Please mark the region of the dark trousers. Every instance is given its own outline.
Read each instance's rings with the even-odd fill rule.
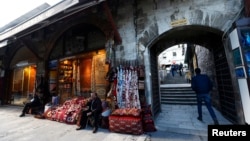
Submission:
[[[40,106],[36,104],[35,104],[31,102],[30,103],[26,103],[23,109],[22,113],[24,114],[30,109],[33,107]]]
[[[208,94],[197,94],[198,114],[199,117],[202,118],[202,101],[204,101],[208,110],[210,114],[210,115],[215,122],[217,119],[217,118],[214,111],[212,107],[210,95]]]
[[[86,127],[87,121],[88,120],[90,120],[92,124],[92,126],[95,126],[93,127],[98,128],[100,116],[100,113],[95,112],[94,111],[91,115],[87,116],[87,113],[90,112],[88,109],[87,111],[83,111],[81,116],[80,123],[81,128],[82,127]]]
[[[179,75],[182,76],[182,70],[180,69],[179,71]]]

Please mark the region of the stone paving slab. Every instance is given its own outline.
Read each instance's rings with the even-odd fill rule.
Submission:
[[[75,131],[76,125],[70,125],[44,119],[36,119],[31,115],[27,115],[22,118],[19,117],[22,107],[14,106],[0,106],[0,141],[31,141],[35,140],[40,141],[84,141],[149,141],[207,141],[207,125],[212,122],[211,118],[205,109],[203,110],[205,115],[204,122],[197,121],[196,116],[196,106],[183,106],[163,105],[163,109],[169,109],[163,111],[155,121],[155,123],[157,130],[156,132],[149,132],[142,135],[136,135],[122,134],[109,132],[109,130],[100,128],[96,134],[92,134],[92,130],[89,126],[86,130]],[[179,117],[173,116],[174,109],[183,109],[183,112],[190,121],[184,120],[179,119],[179,120],[184,122],[178,122]],[[220,124],[232,124],[224,118],[216,109],[215,111],[219,120]],[[171,119],[176,122],[172,123]],[[172,117],[169,119],[167,118]]]
[[[207,126],[213,124],[213,121],[205,105],[203,107],[202,105],[203,120],[202,122],[198,121],[197,118],[198,114],[196,105],[166,105],[162,104],[162,109],[165,109],[157,116],[155,124],[156,124],[156,128],[160,131],[168,132],[172,132],[184,134],[189,134],[201,136],[207,136]],[[216,114],[220,124],[224,124],[224,125],[228,124],[232,124],[231,122],[224,118],[220,112],[214,108],[215,114]]]
[[[84,141],[141,141],[148,141],[150,140],[149,136],[145,134],[139,135],[122,134],[109,132],[109,129],[103,129],[99,128],[98,132],[94,134],[92,132],[92,128],[87,126],[87,129],[76,131],[76,125],[71,125],[55,121],[51,121],[46,119],[38,119],[33,116],[28,114],[24,117],[19,117],[23,107],[13,106],[0,106],[0,141],[34,141],[32,140],[41,141]]]

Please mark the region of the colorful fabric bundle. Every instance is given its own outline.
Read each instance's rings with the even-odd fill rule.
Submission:
[[[79,113],[82,109],[82,108],[86,106],[86,99],[82,97],[78,97],[70,100],[65,101],[62,106],[53,106],[46,110],[44,113],[45,118],[51,120],[65,123],[70,124],[76,124],[77,118],[78,120]]]
[[[143,133],[143,129],[141,113],[141,109],[133,108],[124,108],[122,109],[117,109],[113,111],[109,117],[109,130],[112,132],[125,133],[129,134],[133,134],[138,135]]]
[[[137,117],[141,115],[141,109],[133,108],[125,108],[121,109],[117,109],[112,112],[111,115],[120,116],[137,116]]]
[[[111,116],[113,115],[109,116],[109,130],[112,132],[124,133],[129,134],[139,135],[143,133],[143,130],[141,117],[134,117],[124,116],[126,117],[120,116]]]
[[[146,132],[153,132],[158,130],[155,128],[155,126],[154,121],[152,117],[151,106],[152,105],[145,105],[147,106],[142,106],[142,118],[143,130]]]

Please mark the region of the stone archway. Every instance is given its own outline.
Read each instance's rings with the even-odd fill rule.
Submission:
[[[218,103],[217,107],[220,107],[219,111],[220,110],[224,116],[225,116],[233,122],[237,122],[236,118],[240,115],[236,111],[237,106],[235,96],[237,93],[234,87],[233,80],[230,70],[230,66],[227,60],[226,51],[224,48],[222,39],[223,33],[219,30],[204,26],[196,26],[192,25],[190,26],[183,26],[172,29],[162,34],[148,46],[148,53],[150,54],[148,59],[150,63],[145,62],[147,69],[151,74],[150,78],[146,78],[151,81],[147,81],[149,86],[148,88],[152,90],[152,103],[155,115],[160,111],[160,97],[158,76],[157,65],[157,57],[159,53],[168,48],[172,46],[180,43],[184,43],[195,44],[205,47],[213,53],[217,83],[218,83],[217,90],[219,94],[219,99],[217,99]],[[226,99],[230,97],[231,100]]]

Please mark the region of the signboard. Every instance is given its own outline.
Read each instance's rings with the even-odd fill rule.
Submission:
[[[237,29],[234,29],[229,35],[231,45],[232,49],[232,50],[240,46],[239,39],[237,31]]]
[[[183,25],[187,25],[187,20],[185,19],[179,19],[181,20],[176,20],[171,22],[171,26],[174,27]]]
[[[238,48],[237,48],[233,50],[233,57],[234,65],[237,66],[241,66],[242,65],[242,61],[240,49]]]
[[[238,67],[235,69],[236,77],[239,78],[245,78],[246,76],[245,72],[244,67]]]

